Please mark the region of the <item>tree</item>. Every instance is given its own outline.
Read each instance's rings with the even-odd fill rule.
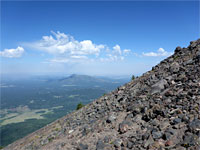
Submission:
[[[134,74],[133,76],[132,74],[132,80],[136,79],[135,78]]]
[[[76,110],[78,110],[82,108],[83,107],[85,106],[80,102],[77,106]]]

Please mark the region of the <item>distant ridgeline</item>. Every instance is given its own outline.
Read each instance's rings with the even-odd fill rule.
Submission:
[[[177,47],[174,54],[163,61],[141,76],[105,95],[85,106],[77,110],[33,133],[24,138],[13,143],[5,148],[5,150],[33,149],[52,150],[58,149],[75,150],[90,150],[135,149],[140,150],[149,149],[153,150],[158,149],[183,149],[200,150],[200,40],[190,42],[192,43],[186,48]]]

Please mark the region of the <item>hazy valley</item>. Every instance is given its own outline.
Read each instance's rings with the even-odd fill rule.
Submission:
[[[63,116],[75,110],[78,103],[87,104],[97,98],[121,85],[130,80],[130,78],[113,79],[104,77],[94,77],[83,75],[74,75],[76,74],[63,77],[47,76],[33,76],[25,79],[15,80],[2,80],[1,89],[1,108],[0,112],[1,138],[1,146],[4,146],[38,129]]]

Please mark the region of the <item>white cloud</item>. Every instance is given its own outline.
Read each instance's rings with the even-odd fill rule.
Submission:
[[[143,51],[143,56],[155,57],[164,56],[168,56],[173,54],[170,52],[165,51],[163,48],[160,48],[156,51],[158,52],[152,52],[144,53]]]
[[[84,63],[87,59],[88,63],[90,61],[91,63],[92,59],[89,60],[87,56],[72,55],[74,56],[70,56],[69,58],[59,57],[58,57],[51,59],[48,60],[44,62],[47,63],[70,63],[68,64],[77,63]]]
[[[100,58],[100,61],[103,62],[108,62],[117,61],[121,61],[125,59],[125,56],[130,53],[130,50],[128,49],[121,50],[120,46],[119,45],[115,45],[109,54],[109,51],[106,55],[106,57],[102,58]]]
[[[74,39],[71,35],[67,35],[64,33],[60,33],[59,31],[55,32],[51,31],[52,35],[47,36],[43,36],[41,40],[39,41],[34,42],[30,43],[25,43],[25,46],[31,47],[32,49],[39,50],[46,52],[50,54],[54,57],[56,57],[51,60],[51,62],[80,62],[80,60],[89,61],[94,61],[94,59],[97,61],[115,61],[124,60],[125,56],[127,56],[130,50],[127,49],[121,50],[120,46],[117,44],[111,49],[107,46],[104,44],[96,44],[89,40],[78,41]]]
[[[113,53],[115,53],[121,55],[122,54],[121,49],[119,45],[117,45],[113,47]]]
[[[81,46],[81,51],[85,54],[94,54],[99,55],[101,49],[102,49],[106,46],[102,45],[96,45],[92,43],[93,42],[89,40],[85,40],[80,42]]]
[[[87,59],[89,57],[85,56],[77,55],[72,55],[71,58],[78,59]]]
[[[166,53],[166,52],[163,48],[159,48],[158,51],[158,52],[162,53]]]
[[[15,49],[4,49],[4,51],[0,51],[0,56],[10,58],[16,58],[21,57],[24,52],[24,48],[19,46]]]
[[[42,40],[32,43],[25,44],[35,49],[41,50],[50,53],[48,54],[61,55],[98,55],[100,52],[104,47],[104,45],[98,45],[94,44],[91,40],[85,40],[78,42],[80,41],[75,40],[72,36],[61,33],[59,31],[56,33],[52,31],[51,32],[54,36],[54,37],[50,35],[51,36],[44,36],[43,35]]]
[[[131,53],[131,50],[129,49],[124,49],[123,52],[124,55],[126,56]]]

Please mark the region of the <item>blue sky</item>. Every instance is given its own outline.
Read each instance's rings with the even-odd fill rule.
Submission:
[[[60,2],[51,1],[47,2],[43,1],[32,2],[24,1],[3,1],[1,5],[1,73],[8,73],[13,74],[17,73],[44,74],[58,73],[65,74],[69,74],[73,73],[95,75],[129,75],[134,74],[139,75],[149,70],[161,60],[171,55],[177,46],[186,47],[190,41],[195,40],[199,37],[199,1],[147,1],[105,2],[76,2],[58,1]]]

